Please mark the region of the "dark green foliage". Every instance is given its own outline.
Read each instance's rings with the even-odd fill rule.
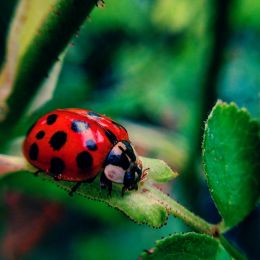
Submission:
[[[13,56],[23,47],[25,52],[16,59],[8,60],[7,65],[10,70],[7,79],[10,84],[11,94],[7,100],[8,110],[0,110],[0,119],[6,115],[6,119],[0,123],[0,151],[11,156],[0,155],[1,196],[1,210],[0,225],[1,239],[0,258],[56,259],[137,259],[144,248],[151,248],[160,236],[166,237],[156,243],[153,254],[143,253],[143,259],[226,259],[243,257],[228,240],[234,240],[253,259],[258,259],[259,209],[250,214],[259,200],[259,122],[250,116],[259,117],[259,44],[260,36],[257,28],[260,20],[258,14],[259,4],[257,0],[245,1],[156,0],[152,1],[107,0],[105,9],[93,8],[97,1],[63,0],[36,2],[45,8],[44,16],[34,33],[20,20],[20,27],[25,28],[22,34],[32,40],[25,48],[18,29],[12,42],[7,47]],[[129,132],[130,138],[141,157],[145,168],[150,168],[148,176],[137,191],[127,192],[122,198],[120,185],[113,185],[112,197],[100,190],[98,177],[94,182],[82,185],[72,198],[67,195],[74,183],[57,181],[43,173],[36,177],[31,173],[37,170],[26,164],[21,154],[21,142],[30,125],[40,116],[54,109],[64,107],[80,107],[103,113],[120,122]],[[53,222],[41,222],[40,216],[53,217],[47,206],[40,211],[38,207],[43,201],[47,204],[58,204],[65,211]],[[205,172],[213,203],[203,180],[200,145],[204,130],[204,141],[202,149]],[[66,138],[61,132],[50,140],[53,147],[58,151]],[[32,25],[41,11],[40,7],[33,10],[25,9],[24,17],[29,16]],[[90,165],[92,159],[85,152],[77,158],[79,168],[84,168],[86,159]],[[5,102],[2,81],[0,74],[0,108]],[[29,154],[36,160],[40,149],[33,145]],[[63,161],[51,161],[52,168],[61,171]],[[23,196],[29,205],[29,213],[18,199]],[[0,11],[10,10],[10,4],[0,2]],[[77,122],[71,126],[72,131],[79,131],[82,126]],[[236,226],[237,232],[224,237],[224,233]],[[219,102],[215,105],[218,98],[228,102],[233,101],[238,105]],[[85,145],[96,151],[95,141]],[[4,21],[1,32],[8,22],[6,15],[2,14]],[[203,233],[176,233],[191,230]],[[83,30],[79,30],[85,19],[87,24]],[[36,138],[41,139],[44,133],[39,132]],[[174,172],[180,172],[177,181],[171,182],[178,175]],[[217,215],[213,202],[222,216]],[[26,253],[18,251],[28,247]],[[39,226],[29,226],[38,221]],[[56,118],[49,118],[50,125]],[[87,17],[92,9],[91,18]],[[206,129],[202,128],[206,120]],[[41,235],[38,230],[45,230]],[[100,0],[99,7],[104,4]]]
[[[1,138],[6,134],[6,127],[10,128],[15,125],[36,93],[44,79],[46,78],[54,63],[58,60],[59,56],[68,44],[72,37],[79,29],[81,25],[97,2],[96,0],[85,0],[81,1],[75,0],[60,0],[51,8],[50,12],[37,32],[23,56],[19,62],[15,80],[13,84],[13,90],[11,96],[7,99],[7,104],[10,108],[5,120],[1,124],[0,143],[4,143],[6,139]],[[19,107],[15,108],[18,103]]]

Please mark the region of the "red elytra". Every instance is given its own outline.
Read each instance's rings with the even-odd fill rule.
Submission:
[[[122,192],[126,190],[137,189],[137,184],[140,180],[142,176],[142,166],[140,161],[129,140],[128,134],[125,128],[111,119],[105,116],[89,110],[74,108],[68,109],[57,109],[41,117],[32,127],[29,131],[23,145],[23,151],[26,158],[32,165],[52,176],[57,180],[80,182],[91,180],[101,173],[101,186],[108,187],[110,193],[112,188],[110,181],[124,184]]]

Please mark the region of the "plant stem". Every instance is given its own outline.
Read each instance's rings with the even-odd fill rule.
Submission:
[[[239,252],[223,235],[220,235],[219,237],[219,241],[220,241],[222,245],[231,256],[238,260],[244,260],[247,258]]]
[[[244,255],[242,255],[225,237],[221,234],[222,228],[224,231],[225,227],[222,221],[218,224],[214,225],[209,223],[200,217],[196,215],[181,205],[176,201],[170,197],[165,194],[164,195],[164,203],[167,203],[168,208],[170,213],[176,217],[177,217],[182,220],[188,225],[192,227],[195,231],[206,234],[210,235],[219,240],[222,245],[230,255],[236,259],[241,260],[242,260],[246,259]],[[162,197],[162,192],[156,188],[150,187],[150,190],[152,190],[152,194],[158,195],[158,197]]]
[[[183,220],[186,224],[190,226],[195,230],[201,233],[203,233],[208,234],[213,236],[217,236],[218,232],[218,230],[217,226],[209,223],[203,219],[193,213],[173,199],[165,194],[164,197],[164,203],[166,202],[168,206],[169,210],[170,213],[176,217],[177,217]],[[152,188],[152,194],[158,194],[159,197],[162,197],[162,192],[156,188],[153,188],[149,187],[150,191]]]
[[[230,229],[228,226],[227,227],[224,221],[225,220],[222,220],[219,224],[218,222],[218,226],[220,233],[224,233]]]
[[[216,227],[213,225],[207,222],[203,219],[193,213],[186,208],[181,205],[175,201],[171,199],[171,201],[169,201],[169,205],[171,206],[171,210],[170,211],[174,216],[179,218],[183,220],[186,224],[190,226],[195,230],[202,233],[208,234],[214,236],[216,235]]]

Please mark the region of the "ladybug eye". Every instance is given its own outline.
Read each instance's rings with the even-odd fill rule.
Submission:
[[[133,181],[135,178],[135,174],[133,174],[133,173],[129,171],[130,172],[126,172],[125,177],[124,176],[125,181]]]

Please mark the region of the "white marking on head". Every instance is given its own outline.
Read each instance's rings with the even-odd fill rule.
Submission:
[[[125,170],[122,168],[121,167],[109,164],[109,165],[106,166],[104,170],[104,173],[107,178],[113,182],[122,184],[124,181]]]
[[[119,142],[112,148],[111,152],[112,151],[116,154],[121,155],[122,154],[122,150],[118,147],[120,147],[124,150],[126,150],[126,148],[125,144],[121,143],[123,142]]]

